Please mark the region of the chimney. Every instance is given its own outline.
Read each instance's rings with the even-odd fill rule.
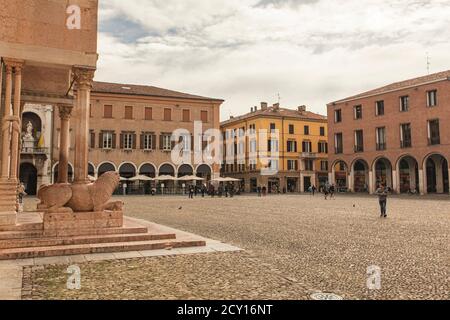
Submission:
[[[277,110],[280,108],[280,104],[279,103],[275,103],[273,106],[274,109]]]
[[[252,106],[250,112],[251,113],[255,112],[254,111]]]
[[[267,110],[268,106],[268,103],[266,102],[261,102],[261,110]]]
[[[307,106],[303,105],[298,107],[298,111],[301,113],[306,111],[306,107]]]
[[[230,119],[234,119],[234,116],[230,115]]]
[[[256,105],[254,108],[255,113],[258,109],[258,107]]]

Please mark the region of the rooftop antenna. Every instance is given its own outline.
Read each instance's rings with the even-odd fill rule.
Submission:
[[[430,69],[431,63],[429,54],[427,51],[427,70],[429,76],[430,73]]]
[[[281,98],[280,93],[278,93],[278,104],[280,104]]]

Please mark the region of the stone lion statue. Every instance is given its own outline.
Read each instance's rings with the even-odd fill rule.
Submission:
[[[123,206],[123,201],[112,202],[108,202],[112,196],[113,192],[119,186],[120,177],[117,172],[107,172],[100,177],[95,182],[87,184],[56,184],[41,187],[38,192],[38,197],[41,202],[38,208],[48,210],[48,212],[98,212],[106,210],[115,211],[121,211]]]

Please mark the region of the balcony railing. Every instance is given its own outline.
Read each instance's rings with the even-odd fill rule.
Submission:
[[[354,151],[355,153],[359,153],[364,152],[364,146],[360,145],[355,145],[354,147]]]
[[[308,152],[302,152],[301,154],[301,158],[305,158],[314,159],[318,157],[318,153]]]
[[[412,147],[412,143],[411,140],[403,140],[405,141],[401,141],[401,148],[410,148]]]
[[[386,150],[387,146],[386,147],[386,143],[377,143],[376,146],[376,150],[379,151]]]
[[[32,148],[28,147],[28,148],[23,147],[21,153],[24,154],[33,154],[37,155],[48,154],[49,152],[49,148],[45,148],[31,147]]]
[[[440,136],[436,136],[438,137],[432,137],[428,139],[428,144],[431,145],[439,145],[441,143],[440,140]]]

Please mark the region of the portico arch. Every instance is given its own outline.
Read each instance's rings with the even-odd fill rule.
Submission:
[[[426,193],[436,193],[440,194],[445,193],[449,194],[449,171],[448,160],[442,155],[438,153],[434,153],[425,157],[423,165],[424,181],[425,183]]]
[[[342,160],[337,160],[333,163],[332,168],[332,181],[330,181],[330,183],[335,184],[337,188],[347,188],[349,187],[348,182],[348,175],[349,173],[348,166],[346,162]]]
[[[361,193],[369,192],[369,176],[370,168],[368,164],[365,160],[361,159],[357,159],[353,162],[352,167],[353,189],[354,192]]]
[[[375,190],[382,184],[391,189],[394,189],[393,182],[393,177],[392,173],[393,169],[391,163],[388,158],[383,157],[381,157],[376,159],[373,163],[374,181],[373,191],[374,190]]]
[[[396,191],[400,193],[408,193],[410,192],[419,193],[423,190],[420,190],[419,171],[419,165],[417,161],[413,156],[409,155],[403,155],[397,160],[396,167],[398,185]]]

